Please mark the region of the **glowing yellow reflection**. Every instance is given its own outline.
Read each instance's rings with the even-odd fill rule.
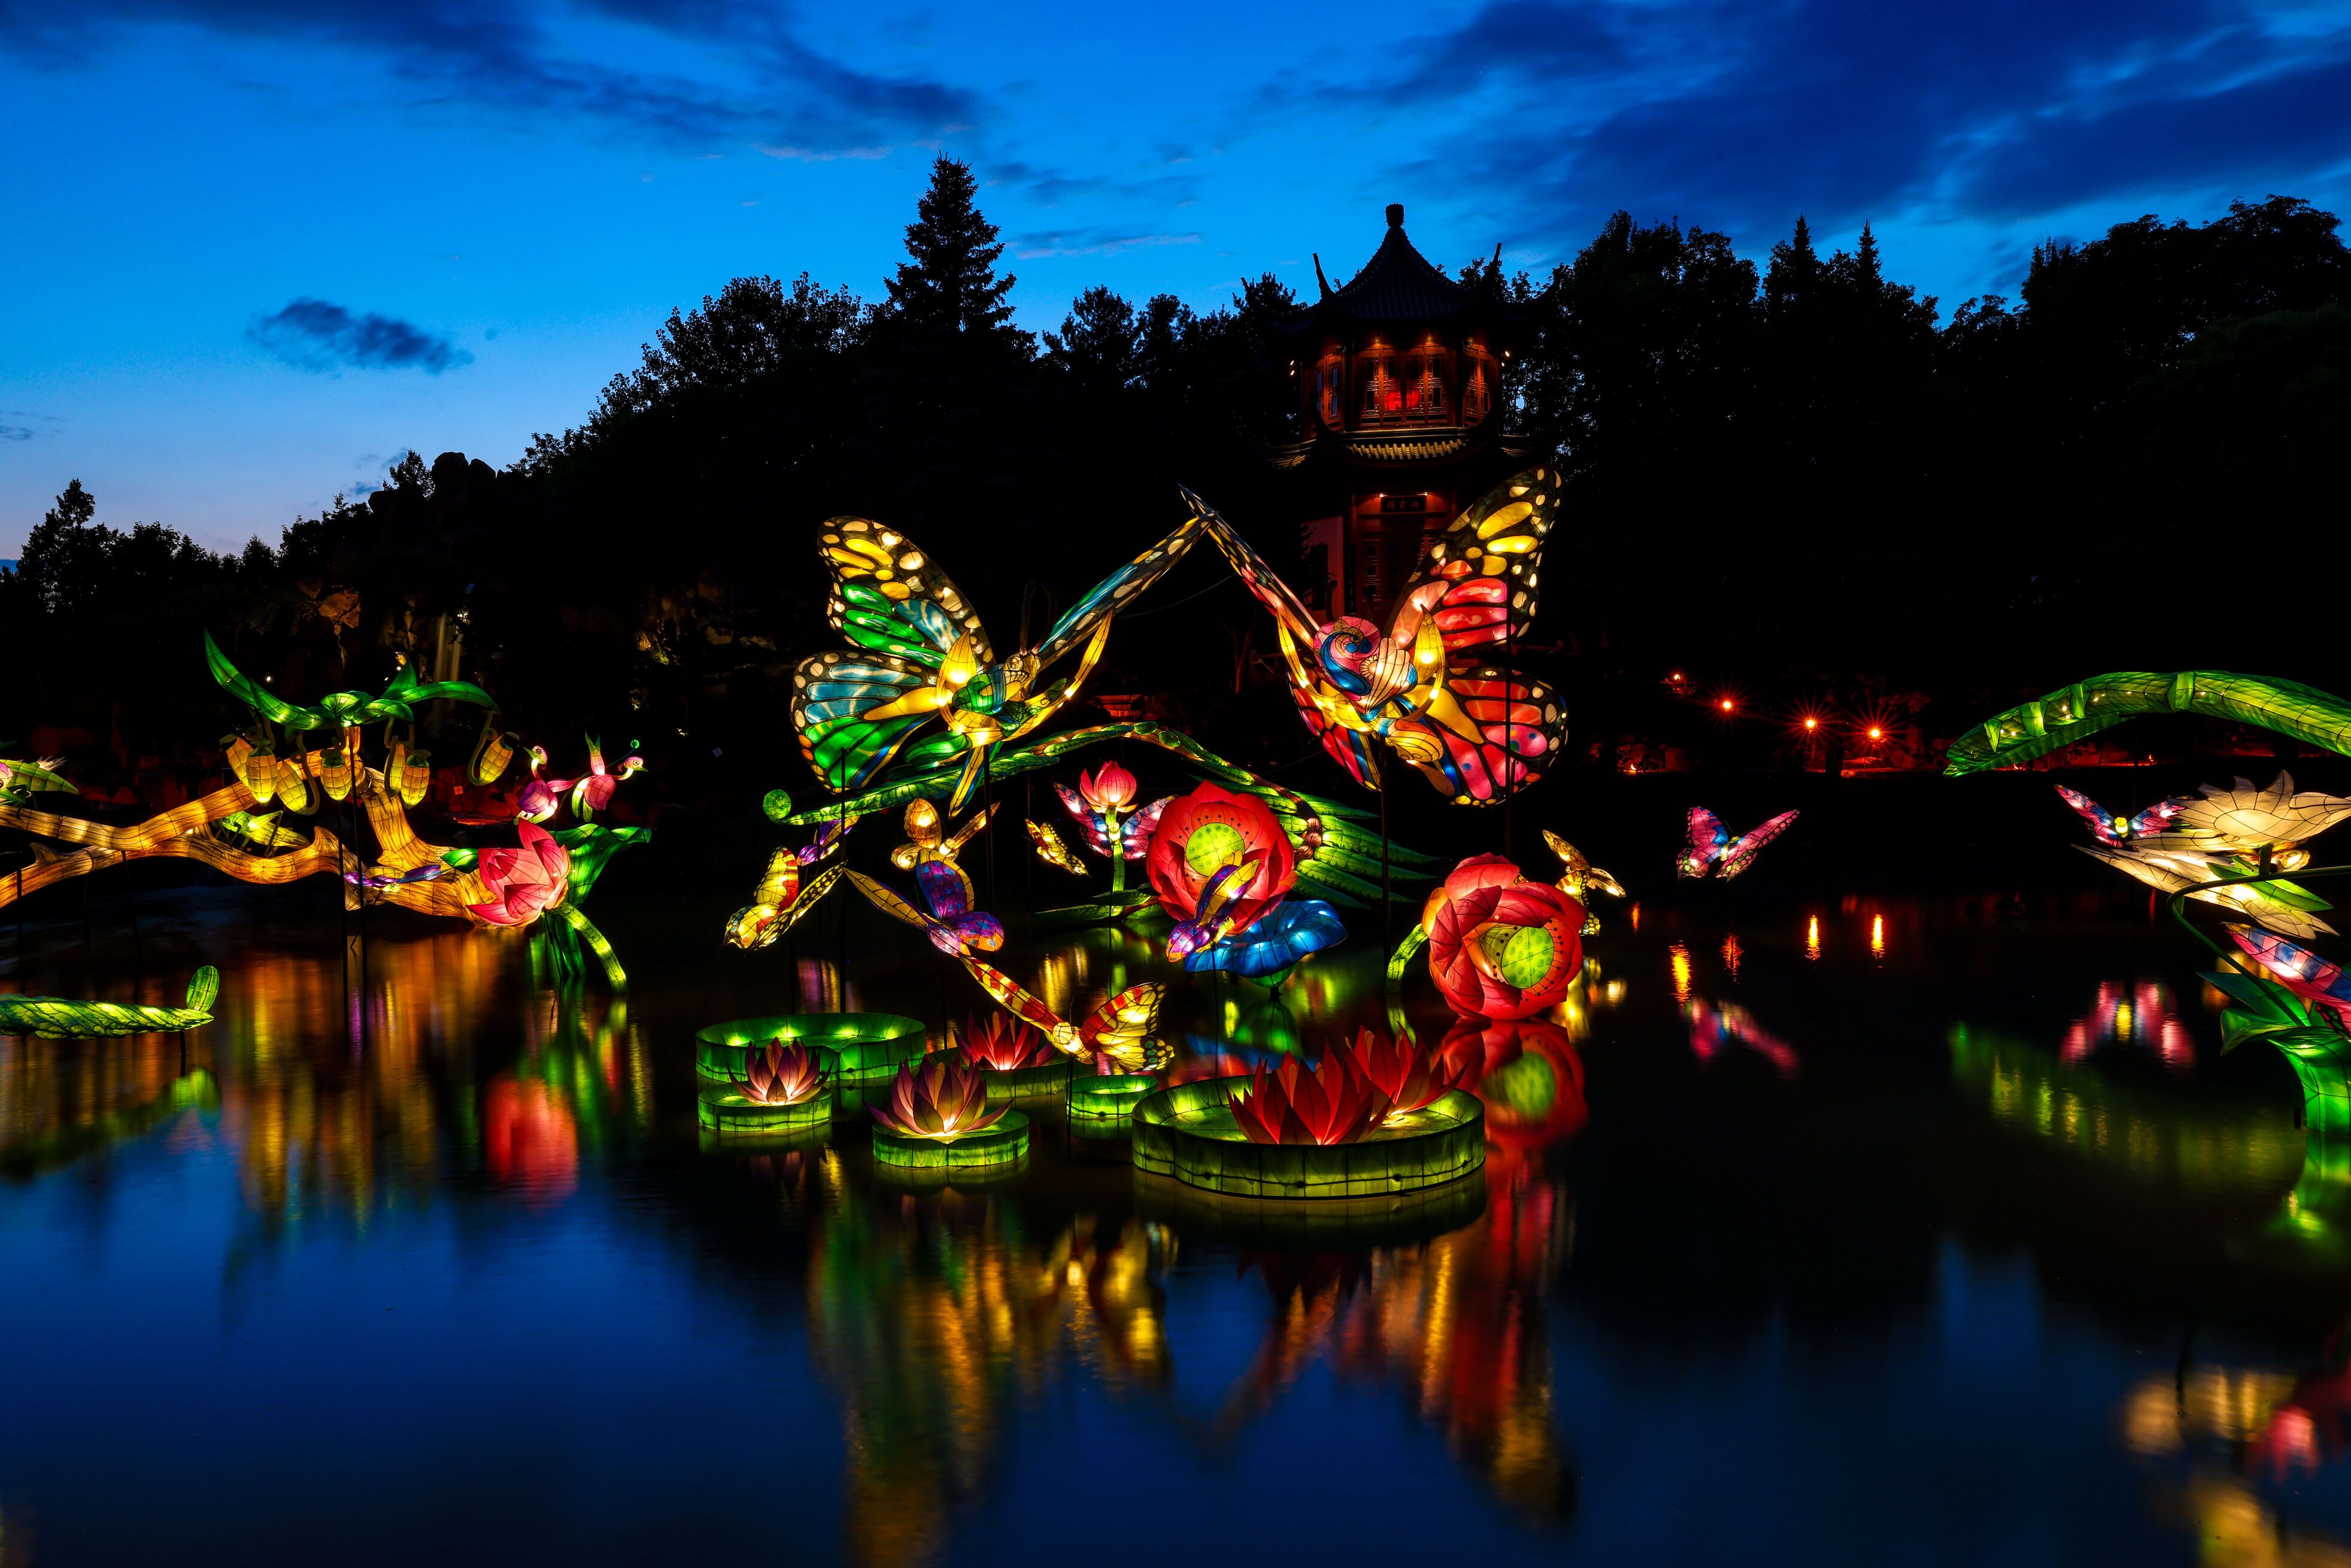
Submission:
[[[1883,913],[1873,915],[1870,939],[1870,948],[1874,957],[1882,958],[1886,951],[1885,923]]]
[[[1820,919],[1815,914],[1808,919],[1806,936],[1806,955],[1809,959],[1817,960],[1821,956]]]
[[[1687,949],[1683,944],[1675,943],[1668,952],[1676,997],[1677,1001],[1687,1003],[1690,997],[1692,985],[1692,968]]]

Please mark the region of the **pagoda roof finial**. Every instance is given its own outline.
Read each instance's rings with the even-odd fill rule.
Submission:
[[[1399,203],[1391,203],[1385,206],[1385,215],[1388,227],[1392,229],[1402,229],[1404,223],[1405,207]]]
[[[1318,253],[1311,253],[1320,292],[1320,298],[1329,298],[1333,291],[1328,282],[1321,265]]]

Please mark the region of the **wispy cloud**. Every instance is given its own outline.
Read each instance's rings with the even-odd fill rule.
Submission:
[[[806,45],[794,30],[789,6],[704,0],[672,5],[625,0],[357,0],[328,6],[303,0],[92,0],[63,7],[39,0],[0,0],[0,49],[39,66],[68,67],[89,59],[140,28],[168,25],[340,47],[366,57],[371,68],[408,85],[416,103],[440,110],[459,106],[519,115],[573,114],[662,143],[700,148],[715,141],[747,141],[770,147],[845,154],[976,122],[982,108],[972,93],[936,80],[862,70]],[[696,77],[649,68],[627,44],[630,31],[652,39],[720,46],[726,65]]]
[[[0,441],[8,441],[20,442],[33,439],[35,432],[28,427],[15,425],[0,424]]]
[[[332,373],[346,366],[363,369],[419,369],[434,375],[471,363],[474,356],[444,337],[400,319],[371,312],[359,314],[326,300],[297,298],[277,314],[258,319],[248,330],[248,337],[283,362],[314,373]]]
[[[1353,103],[1358,145],[1403,149],[1364,171],[1380,182],[1457,192],[1503,231],[1551,245],[1578,241],[1612,208],[1700,222],[1751,242],[1783,233],[1800,211],[1840,227],[1904,213],[1933,221],[2019,222],[2089,203],[2122,204],[2221,185],[2253,197],[2335,172],[2351,161],[2351,15],[2339,6],[2282,13],[2251,0],[1981,0],[1907,6],[1869,0],[1489,0],[1453,28],[1382,50],[1386,82],[1366,115],[1359,60],[1335,57],[1262,89],[1245,109],[1253,124],[1324,119]]]
[[[1023,235],[1012,243],[1013,255],[1022,259],[1059,256],[1111,256],[1136,249],[1199,244],[1202,235],[1196,233],[1135,233],[1102,229],[1056,231]]]

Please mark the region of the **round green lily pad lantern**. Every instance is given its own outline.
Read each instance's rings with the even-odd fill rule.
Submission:
[[[1158,1079],[1146,1075],[1107,1075],[1092,1073],[1071,1079],[1068,1092],[1067,1110],[1073,1130],[1089,1132],[1098,1135],[1106,1131],[1123,1129],[1130,1122],[1137,1103],[1159,1087]]]
[[[759,1102],[733,1088],[707,1083],[697,1092],[697,1123],[704,1129],[734,1136],[758,1136],[786,1134],[829,1125],[836,1110],[833,1092],[828,1085],[798,1103],[778,1104]]]
[[[703,1078],[724,1082],[745,1075],[750,1053],[778,1040],[821,1049],[836,1058],[831,1070],[840,1083],[850,1086],[889,1080],[902,1063],[922,1056],[926,1047],[925,1026],[915,1019],[884,1013],[825,1013],[768,1016],[737,1019],[705,1027],[696,1033],[696,1070]]]
[[[1135,1105],[1133,1125],[1134,1160],[1138,1171],[1169,1176],[1195,1187],[1238,1197],[1298,1199],[1378,1197],[1437,1186],[1482,1170],[1486,1154],[1482,1104],[1473,1095],[1450,1088],[1419,1109],[1395,1115],[1351,1141],[1326,1144],[1252,1142],[1244,1133],[1229,1103],[1234,1092],[1250,1086],[1249,1078],[1218,1078],[1176,1085],[1146,1094]]]
[[[1026,1115],[1010,1111],[987,1128],[948,1139],[905,1134],[877,1125],[873,1131],[873,1155],[877,1171],[896,1176],[960,1176],[1015,1170],[1025,1159],[1029,1150],[1029,1124]]]

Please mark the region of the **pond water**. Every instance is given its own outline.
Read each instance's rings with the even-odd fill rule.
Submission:
[[[696,1126],[691,1035],[704,1023],[793,1009],[979,1013],[977,988],[903,931],[844,902],[767,954],[718,948],[708,899],[646,895],[613,932],[635,985],[560,988],[526,939],[379,919],[361,948],[319,894],[201,887],[144,894],[135,951],[112,887],[90,918],[0,929],[0,988],[172,1002],[198,961],[224,969],[218,1022],[182,1038],[0,1044],[0,1563],[848,1562],[885,1564],[1098,1556],[1128,1563],[1562,1560],[1605,1563],[2349,1563],[2351,1189],[2306,1159],[2294,1079],[2267,1047],[2222,1056],[2198,948],[2138,893],[1915,897],[1784,894],[1758,880],[1604,914],[1589,977],[1553,1036],[1489,1043],[1490,1154],[1484,1177],[1391,1212],[1241,1207],[1135,1175],[1118,1144],[1077,1139],[1046,1109],[1016,1178],[924,1191],[876,1177],[860,1122],[785,1153],[707,1144]],[[1280,994],[1179,980],[1163,1026],[1190,1073],[1231,1068],[1390,1022],[1374,941],[1312,960]],[[1005,967],[1058,1003],[1165,971],[1142,936],[1015,929]],[[1426,1038],[1450,1023],[1418,970],[1402,1004]]]

